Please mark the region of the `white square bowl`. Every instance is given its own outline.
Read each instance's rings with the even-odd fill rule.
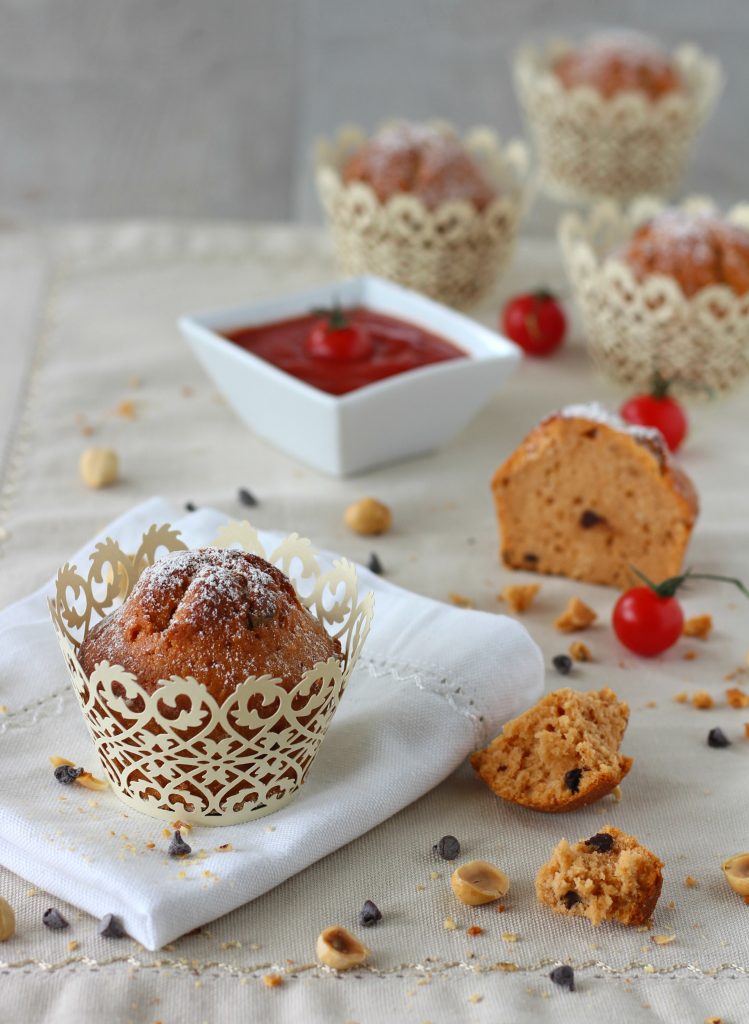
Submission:
[[[521,354],[514,344],[465,316],[423,296],[377,277],[362,276],[301,293],[250,305],[180,317],[178,325],[196,357],[242,420],[257,434],[310,466],[337,476],[348,476],[386,463],[426,453],[446,443],[474,417],[516,367]],[[329,306],[336,302],[345,307],[362,306],[418,325],[457,345],[468,356],[407,371],[336,397],[292,376],[221,336],[220,332],[303,316],[316,307]]]

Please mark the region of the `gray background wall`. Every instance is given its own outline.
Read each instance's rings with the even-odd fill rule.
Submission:
[[[511,86],[510,57],[521,40],[554,31],[581,32],[614,24],[652,32],[670,46],[688,38],[722,57],[728,84],[684,183],[685,190],[709,192],[728,202],[749,197],[749,0],[542,0],[0,0],[0,217],[5,221],[129,216],[232,217],[261,220],[318,219],[310,175],[310,151],[314,138],[349,120],[370,126],[385,115],[445,116],[464,128],[481,121],[510,136],[523,129]]]

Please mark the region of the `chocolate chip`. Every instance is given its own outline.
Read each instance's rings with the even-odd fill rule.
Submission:
[[[575,768],[566,772],[564,776],[565,787],[573,793],[577,793],[579,790],[580,783],[583,773],[583,769],[579,768]]]
[[[566,988],[571,992],[575,992],[575,981],[573,968],[567,965],[562,965],[554,968],[551,972],[549,976],[553,983]]]
[[[246,507],[255,507],[259,504],[256,498],[250,491],[245,488],[239,488],[237,496],[240,504]]]
[[[372,927],[382,919],[382,913],[373,901],[366,900],[359,914],[359,924],[364,927]]]
[[[83,768],[66,765],[62,764],[54,768],[54,776],[57,781],[64,785],[71,785],[83,772]]]
[[[526,562],[535,563],[539,561],[539,556],[532,552],[525,552],[522,559]]]
[[[614,837],[608,833],[599,833],[586,840],[585,845],[600,853],[604,853],[608,852],[613,848],[614,842]]]
[[[707,741],[709,746],[715,748],[724,748],[732,744],[721,728],[715,727],[709,731]]]
[[[460,844],[456,837],[449,835],[444,835],[433,847],[433,851],[444,860],[454,860],[460,853]]]
[[[186,502],[184,507],[187,512],[195,512],[197,509],[197,507],[192,501]]]
[[[570,910],[575,905],[582,902],[581,897],[574,890],[570,890],[562,896],[562,901],[567,909]]]
[[[375,552],[372,552],[367,563],[367,568],[373,573],[377,575],[383,575],[384,570],[381,562],[378,556]]]
[[[571,671],[573,667],[573,661],[567,654],[561,654],[553,657],[552,662],[553,666],[560,675],[568,675]]]
[[[595,512],[591,510],[584,510],[580,517],[580,526],[585,529],[591,528],[599,524],[606,522],[606,519]]]
[[[191,848],[183,839],[180,830],[176,830],[168,846],[168,855],[172,857],[182,857],[191,854]]]
[[[54,930],[61,930],[69,927],[69,923],[57,909],[53,908],[49,908],[44,913],[42,919],[43,924],[48,928]]]
[[[101,920],[98,927],[98,932],[102,937],[109,938],[120,938],[125,937],[126,933],[119,919],[111,914],[106,914]]]

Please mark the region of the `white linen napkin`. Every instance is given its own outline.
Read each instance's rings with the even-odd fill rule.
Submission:
[[[0,613],[0,698],[9,710],[0,720],[0,862],[32,883],[100,918],[108,912],[120,916],[129,935],[151,950],[255,898],[328,853],[356,838],[427,792],[498,731],[502,724],[538,699],[542,690],[544,660],[522,625],[505,616],[459,609],[410,593],[359,567],[360,589],[376,592],[373,627],[341,704],[301,791],[288,806],[269,816],[240,825],[194,829],[188,838],[194,855],[178,861],[167,857],[161,822],[125,807],[114,794],[60,786],[54,781],[49,756],[60,755],[101,774],[61,656],[46,604],[53,583]],[[160,499],[151,499],[115,521],[70,560],[82,567],[97,540],[112,536],[126,549],[136,547],[144,528],[153,523],[173,523],[190,547],[209,544],[227,516],[206,508],[187,516]],[[229,842],[233,849],[220,853],[216,848]],[[265,541],[281,535],[260,534]]]

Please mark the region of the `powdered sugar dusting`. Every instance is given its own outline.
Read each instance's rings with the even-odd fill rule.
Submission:
[[[379,131],[354,154],[347,165],[346,180],[366,180],[382,198],[397,191],[418,195],[429,209],[451,199],[467,199],[481,209],[494,197],[495,191],[459,139],[452,131],[442,130],[430,125],[402,121],[389,125]]]
[[[668,460],[668,450],[662,434],[658,429],[629,423],[625,421],[618,415],[612,412],[595,400],[589,403],[571,404],[561,409],[557,415],[567,419],[578,418],[605,425],[611,428],[628,434],[642,443],[652,446],[657,446],[661,452],[664,460]]]

